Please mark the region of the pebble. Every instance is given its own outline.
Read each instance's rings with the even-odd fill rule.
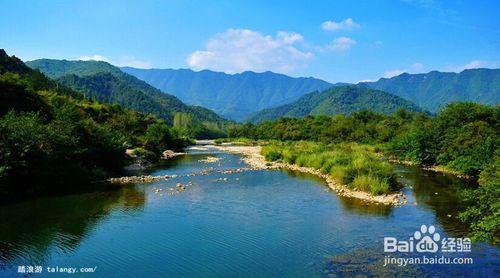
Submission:
[[[172,178],[172,176],[165,175],[163,176],[131,176],[115,178],[110,178],[108,181],[114,184],[120,184],[137,183],[154,182],[162,180],[166,180],[170,178]]]

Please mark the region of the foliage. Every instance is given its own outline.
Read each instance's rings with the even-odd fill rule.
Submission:
[[[249,123],[231,128],[229,132],[229,137],[244,137],[254,140],[290,140],[297,141],[304,140],[315,141],[319,144],[337,144],[354,142],[368,144],[394,158],[402,160],[409,160],[423,165],[440,167],[479,180],[480,187],[466,190],[465,197],[470,206],[460,215],[462,221],[470,223],[473,238],[477,240],[490,240],[498,242],[499,226],[499,186],[500,174],[498,174],[499,160],[500,107],[466,102],[448,104],[434,117],[422,113],[399,110],[391,115],[386,115],[365,111],[354,112],[350,116],[336,115],[332,117],[320,116],[307,116],[303,118],[282,118],[272,121],[265,121],[256,125]],[[367,164],[365,157],[355,158],[334,152],[322,152],[314,151],[312,156],[305,152],[301,153],[292,148],[276,149],[268,147],[263,154],[270,160],[283,160],[289,163],[311,166],[331,175],[336,179],[350,186],[377,193],[386,191],[386,179],[384,174],[390,170],[371,166],[357,167]],[[358,170],[367,168],[375,169],[376,175]]]
[[[471,224],[471,233],[474,240],[481,241],[490,241],[497,246],[500,242],[500,170],[500,156],[498,152],[493,163],[492,163],[481,173],[479,181],[479,187],[476,189],[468,189],[463,192],[465,199],[470,204],[466,210],[460,213],[459,217],[463,221]]]
[[[107,103],[117,104],[144,113],[152,114],[165,120],[168,124],[172,124],[177,114],[186,114],[191,121],[182,131],[183,135],[195,138],[214,138],[225,136],[225,130],[231,123],[210,110],[199,106],[189,106],[185,104],[176,97],[165,93],[155,88],[131,75],[123,72],[118,68],[108,63],[100,61],[74,61],[42,59],[28,62],[29,67],[38,69],[54,78],[60,83],[73,89],[82,92],[85,98]]]
[[[86,100],[80,94],[49,79],[39,72],[28,68],[17,58],[9,56],[1,49],[0,57],[0,198],[5,199],[12,195],[29,195],[53,192],[69,186],[87,186],[89,182],[101,179],[120,170],[126,162],[125,149],[135,146],[143,146],[147,152],[153,152],[156,159],[167,148],[178,148],[184,146],[188,141],[163,121],[150,116],[124,109],[117,105],[110,105]]]
[[[391,155],[398,159],[409,160],[426,165],[440,165],[466,175],[477,178],[480,172],[490,163],[497,148],[500,129],[500,106],[493,107],[471,103],[455,103],[446,106],[435,118],[423,113],[400,110],[391,115],[384,115],[365,110],[352,113],[350,116],[336,115],[332,117],[320,116],[309,116],[302,118],[282,118],[272,121],[266,121],[256,125],[249,123],[233,127],[229,131],[229,137],[244,137],[256,140],[260,139],[291,140],[309,140],[328,143],[354,142],[377,145],[387,154]]]
[[[263,147],[262,152],[267,161],[282,161],[299,166],[308,167],[317,169],[326,174],[328,174],[341,183],[358,190],[369,192],[375,195],[387,194],[394,190],[396,186],[392,165],[386,161],[382,160],[368,148],[355,144],[329,144],[301,141],[296,142],[273,142]]]
[[[211,108],[219,114],[230,119],[240,121],[245,119],[252,113],[265,108],[277,106],[294,100],[307,93],[317,90],[323,90],[335,85],[318,79],[310,78],[294,78],[284,75],[271,72],[256,73],[251,71],[233,75],[205,70],[197,72],[184,69],[177,70],[169,69],[148,69],[122,68],[123,71],[140,79],[165,92],[170,92],[185,102]]]
[[[139,158],[143,159],[147,161],[151,161],[155,159],[157,156],[155,153],[144,148],[140,147],[138,148],[133,149],[132,154],[133,155],[137,156]]]
[[[358,111],[367,110],[384,114],[390,114],[402,108],[411,111],[418,112],[422,110],[411,102],[394,95],[380,91],[353,85],[354,86],[343,86],[333,87],[321,92],[315,92],[304,95],[294,102],[279,107],[267,109],[257,112],[248,119],[249,122],[258,123],[267,120],[271,120],[281,117],[301,118],[308,115],[323,115],[330,116],[340,114],[348,115]]]

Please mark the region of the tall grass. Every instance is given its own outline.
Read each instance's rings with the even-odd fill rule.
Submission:
[[[395,181],[393,168],[391,164],[380,159],[374,152],[373,148],[353,143],[347,144],[330,145],[319,143],[303,141],[297,142],[273,142],[268,145],[263,147],[262,153],[268,161],[280,161],[305,167],[309,167],[320,170],[323,174],[328,174],[337,181],[351,188],[369,192],[375,195],[387,194],[394,190],[396,185]]]

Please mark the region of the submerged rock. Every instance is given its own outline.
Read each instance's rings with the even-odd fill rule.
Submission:
[[[198,160],[198,162],[205,163],[214,163],[219,161],[220,159],[219,157],[209,156],[204,159]]]

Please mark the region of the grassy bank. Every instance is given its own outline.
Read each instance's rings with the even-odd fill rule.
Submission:
[[[295,142],[280,142],[274,141],[263,147],[262,153],[268,161],[280,161],[299,166],[317,169],[352,189],[360,190],[375,195],[387,194],[395,191],[397,186],[393,172],[393,166],[388,162],[383,160],[374,152],[374,148],[353,143],[349,144],[326,144],[314,142],[301,141]]]

